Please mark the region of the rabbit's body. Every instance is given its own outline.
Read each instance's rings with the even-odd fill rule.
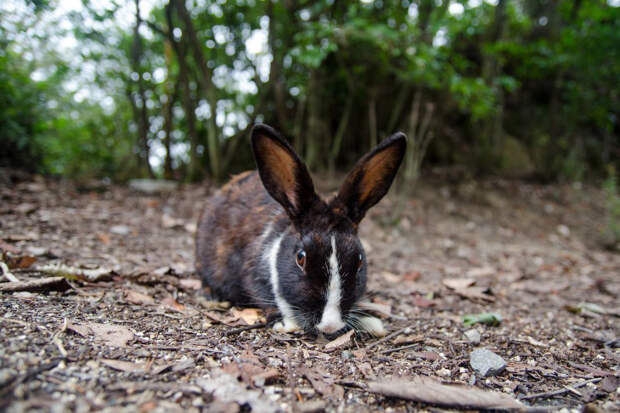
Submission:
[[[386,141],[363,159],[349,176],[338,195],[327,203],[316,194],[309,175],[305,167],[287,143],[269,127],[259,125],[253,129],[252,141],[259,172],[246,172],[235,177],[207,201],[199,222],[196,243],[197,270],[214,297],[239,305],[277,308],[284,319],[275,328],[287,331],[301,329],[333,333],[349,325],[356,326],[360,323],[350,313],[366,289],[366,262],[364,252],[356,233],[358,224],[367,210],[388,191],[404,152],[404,136],[395,136]]]

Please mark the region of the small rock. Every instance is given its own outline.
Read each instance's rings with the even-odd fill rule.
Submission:
[[[341,356],[343,359],[352,359],[354,356],[352,352],[347,350],[343,350],[345,351],[342,351]]]
[[[129,227],[128,227],[124,225],[115,225],[117,226],[113,226],[110,228],[110,232],[119,235],[125,235],[129,234],[130,230]]]
[[[494,376],[502,372],[506,367],[506,362],[501,357],[487,349],[477,349],[472,352],[470,356],[470,365],[480,376],[485,377]]]
[[[464,335],[470,343],[474,345],[478,345],[481,341],[481,337],[480,332],[476,329],[471,329],[464,332]]]
[[[441,376],[442,377],[449,377],[451,376],[451,372],[449,369],[443,368],[437,371],[437,375]]]
[[[559,234],[566,238],[568,238],[570,235],[570,229],[565,225],[561,225],[558,225],[557,230]]]

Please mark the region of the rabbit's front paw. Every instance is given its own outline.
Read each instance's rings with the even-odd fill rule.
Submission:
[[[362,317],[356,318],[359,326],[359,330],[370,334],[376,337],[383,337],[388,333],[385,329],[381,320],[375,317],[365,316],[367,317]]]
[[[279,332],[289,333],[291,332],[300,331],[301,329],[298,325],[294,319],[289,318],[285,318],[280,322],[275,323],[273,327],[274,331]]]

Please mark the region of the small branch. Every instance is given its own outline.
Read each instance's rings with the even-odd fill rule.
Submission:
[[[227,336],[235,335],[242,332],[251,330],[256,329],[258,329],[266,327],[267,323],[258,323],[251,325],[242,327],[227,331],[224,334]]]
[[[369,350],[380,344],[385,342],[401,334],[411,327],[405,327],[401,329],[391,333],[388,335],[370,344],[365,347],[365,350]]]
[[[413,344],[407,345],[395,348],[385,350],[380,353],[385,355],[389,354],[402,350],[403,350],[415,347],[419,347],[420,343],[415,343]]]
[[[576,388],[582,387],[590,383],[596,383],[602,380],[602,378],[595,378],[589,380],[583,381],[572,386],[565,386],[565,388],[553,391],[538,393],[530,395],[519,398],[520,401],[542,398],[548,398],[559,395],[569,392],[576,392]]]
[[[63,344],[59,336],[66,331],[68,322],[66,317],[65,316],[64,322],[61,328],[54,334],[52,338],[52,342],[56,345],[61,355],[65,358],[67,358],[67,352],[63,345]]]

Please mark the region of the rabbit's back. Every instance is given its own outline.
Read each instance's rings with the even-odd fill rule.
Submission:
[[[281,206],[273,200],[265,190],[256,171],[249,171],[235,176],[215,194],[207,200],[199,221],[196,237],[196,261],[197,269],[203,281],[203,285],[209,287],[214,297],[239,305],[251,305],[258,299],[254,285],[262,278],[268,279],[268,275],[261,267],[261,258],[272,231],[275,222],[285,219],[284,212]]]

